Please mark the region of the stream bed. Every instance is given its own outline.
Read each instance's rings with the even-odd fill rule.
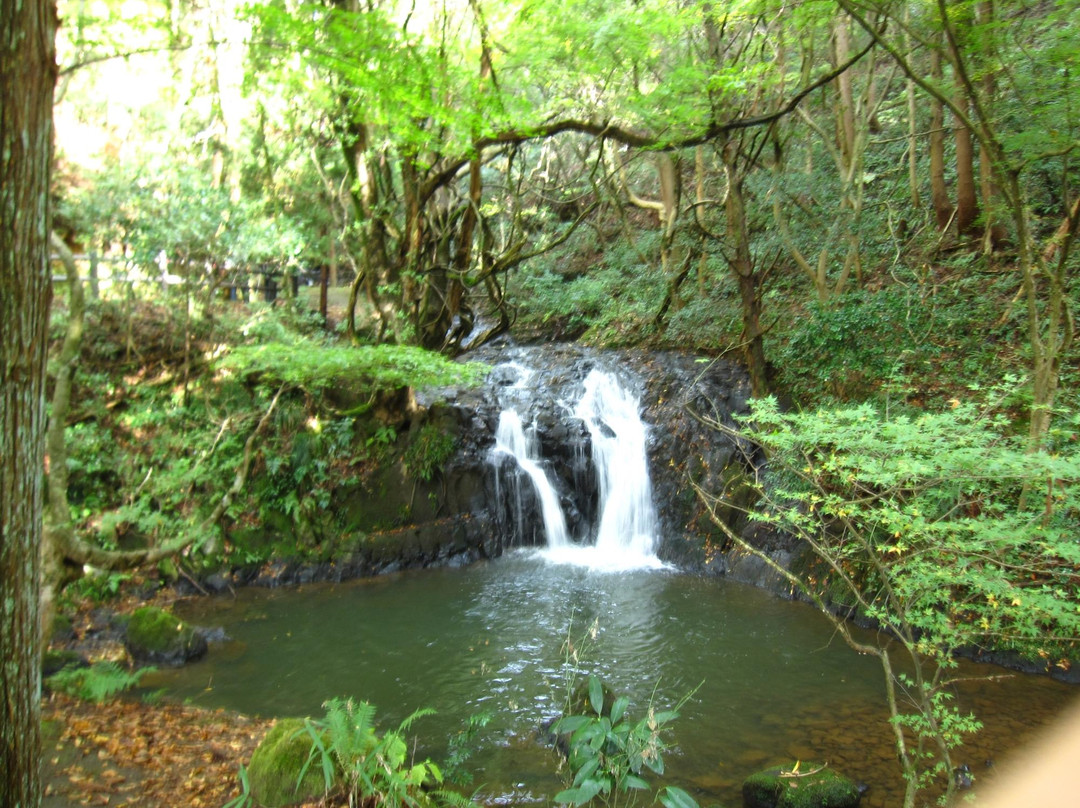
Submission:
[[[321,715],[324,700],[336,696],[369,701],[377,707],[380,727],[394,727],[415,709],[426,707],[438,712],[414,725],[422,754],[441,760],[448,739],[472,714],[491,713],[469,765],[483,801],[504,804],[547,803],[560,787],[557,755],[546,745],[542,727],[560,714],[572,678],[595,674],[618,693],[631,697],[634,715],[643,715],[650,702],[666,708],[693,692],[673,727],[665,782],[686,787],[704,805],[740,806],[740,784],[747,775],[782,759],[821,760],[869,787],[863,806],[899,805],[901,789],[883,697],[882,673],[876,660],[853,653],[816,610],[743,585],[661,569],[605,572],[581,565],[551,562],[539,551],[517,551],[495,561],[464,568],[407,572],[340,584],[320,584],[284,589],[241,589],[234,596],[193,600],[177,610],[195,624],[224,627],[230,641],[213,645],[205,660],[146,678],[144,685],[167,690],[168,697],[265,716]],[[1014,674],[993,666],[964,663],[961,674],[979,678],[956,689],[960,706],[980,716],[987,726],[958,756],[979,777],[993,772],[985,763],[997,760],[1058,713],[1075,689],[1045,677]]]

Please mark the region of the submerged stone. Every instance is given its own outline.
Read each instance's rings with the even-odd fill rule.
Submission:
[[[744,808],[854,808],[859,805],[861,794],[859,788],[853,781],[830,769],[825,764],[803,761],[786,766],[775,766],[752,775],[744,781],[742,789]]]

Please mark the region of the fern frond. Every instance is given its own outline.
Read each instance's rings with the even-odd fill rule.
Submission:
[[[421,718],[436,714],[435,710],[431,708],[420,708],[415,711],[409,716],[403,720],[399,726],[398,731],[403,733],[408,731],[411,727],[413,723]]]

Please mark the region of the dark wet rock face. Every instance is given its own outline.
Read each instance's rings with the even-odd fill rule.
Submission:
[[[659,556],[684,567],[724,571],[723,536],[711,522],[693,483],[714,491],[744,475],[750,447],[711,426],[712,421],[733,428],[735,415],[746,413],[750,386],[744,370],[732,363],[672,352],[596,351],[573,345],[549,345],[523,348],[488,348],[468,357],[494,366],[485,387],[465,392],[438,406],[456,408],[462,450],[443,473],[452,489],[459,474],[473,481],[484,479],[483,492],[471,487],[473,511],[487,514],[507,547],[543,544],[545,539],[540,504],[530,483],[520,475],[511,456],[491,453],[501,411],[513,407],[536,438],[538,461],[557,492],[570,535],[575,541],[590,541],[598,520],[598,481],[591,457],[591,440],[584,422],[573,415],[590,371],[598,368],[614,374],[640,401],[641,418],[648,426],[647,454],[661,541]],[[744,521],[734,510],[725,516],[740,530]]]
[[[493,451],[502,411],[513,408],[535,443],[535,458],[554,490],[571,540],[592,543],[598,528],[599,491],[588,427],[574,412],[591,370],[611,372],[639,400],[641,418],[648,427],[646,448],[662,558],[684,568],[725,573],[732,564],[723,533],[713,524],[694,484],[715,492],[725,490],[741,507],[751,504],[739,491],[739,481],[752,465],[751,448],[711,424],[734,427],[734,416],[747,412],[749,385],[745,372],[733,363],[674,352],[599,351],[567,343],[524,347],[497,343],[466,355],[465,360],[484,362],[492,368],[485,385],[467,389],[446,388],[416,391],[399,421],[398,440],[407,449],[426,429],[452,436],[454,451],[428,480],[416,478],[402,463],[388,463],[362,485],[338,489],[329,509],[341,526],[309,542],[332,548],[324,562],[284,561],[257,571],[235,571],[212,583],[217,592],[236,582],[269,585],[349,578],[431,565],[460,565],[498,556],[508,548],[543,545],[547,539],[536,489],[511,456]],[[736,531],[750,530],[738,508],[728,508],[720,514]]]

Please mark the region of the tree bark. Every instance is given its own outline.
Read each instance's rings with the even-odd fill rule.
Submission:
[[[918,129],[918,120],[915,83],[908,77],[905,81],[905,88],[908,118],[908,169],[910,200],[912,208],[917,210],[922,207],[919,188],[917,137]],[[907,32],[911,23],[910,3],[904,3],[904,21],[905,27],[904,44],[905,50],[910,56],[913,52],[911,37]]]
[[[980,190],[983,212],[985,222],[983,230],[983,251],[987,254],[991,253],[1006,240],[1007,235],[1003,225],[998,218],[998,204],[999,190],[991,163],[992,157],[985,145],[979,144],[979,168]],[[986,100],[993,104],[997,97],[997,80],[993,65],[996,60],[995,49],[995,34],[991,33],[995,15],[993,0],[980,0],[976,8],[979,25],[988,28],[988,33],[984,34],[986,41],[983,48],[981,89]]]
[[[944,233],[952,219],[952,207],[945,179],[945,160],[944,105],[940,99],[931,97],[931,115],[929,145],[931,198],[938,230]],[[942,77],[942,57],[938,48],[934,46],[931,50],[931,79],[939,82]]]
[[[855,140],[856,136],[855,105],[852,84],[851,71],[846,71],[837,77],[837,143],[845,165],[850,165],[855,159]],[[834,24],[835,64],[842,64],[850,60],[850,23],[847,18],[838,16]]]
[[[661,218],[661,267],[668,286],[667,299],[673,311],[678,311],[683,307],[678,289],[685,276],[684,251],[678,248],[675,237],[681,197],[681,185],[678,164],[669,153],[659,153],[657,157],[657,166],[660,184],[660,193],[662,205]]]
[[[37,808],[41,801],[40,756],[40,641],[39,586],[43,497],[42,478],[46,416],[44,392],[48,315],[51,296],[48,241],[51,213],[48,191],[52,156],[52,109],[57,70],[55,62],[56,9],[51,1],[0,0],[0,279],[0,804],[9,808]]]
[[[764,351],[763,332],[760,324],[761,312],[761,300],[758,274],[755,270],[750,244],[743,191],[744,179],[737,164],[738,159],[734,145],[729,143],[723,149],[723,159],[727,183],[727,191],[725,205],[728,242],[732,249],[728,261],[739,288],[743,322],[742,347],[754,397],[763,397],[769,394],[767,368]]]
[[[46,437],[47,480],[45,517],[43,538],[40,603],[43,645],[48,643],[57,598],[62,588],[82,575],[81,565],[67,563],[62,549],[74,540],[74,529],[68,497],[68,468],[65,435],[66,420],[70,405],[72,381],[79,356],[84,325],[85,305],[81,279],[73,256],[65,243],[53,232],[50,242],[63,264],[69,290],[67,328],[56,363],[57,370],[53,384],[52,405]]]
[[[971,234],[978,219],[979,213],[978,191],[975,168],[975,150],[972,131],[967,125],[963,117],[955,116],[954,131],[957,181],[956,188],[956,231],[961,236]],[[965,57],[956,39],[949,38],[949,49],[954,74],[955,104],[966,116],[970,116],[970,94],[962,73],[962,61]],[[965,29],[969,23],[969,19],[965,13],[960,25]]]

